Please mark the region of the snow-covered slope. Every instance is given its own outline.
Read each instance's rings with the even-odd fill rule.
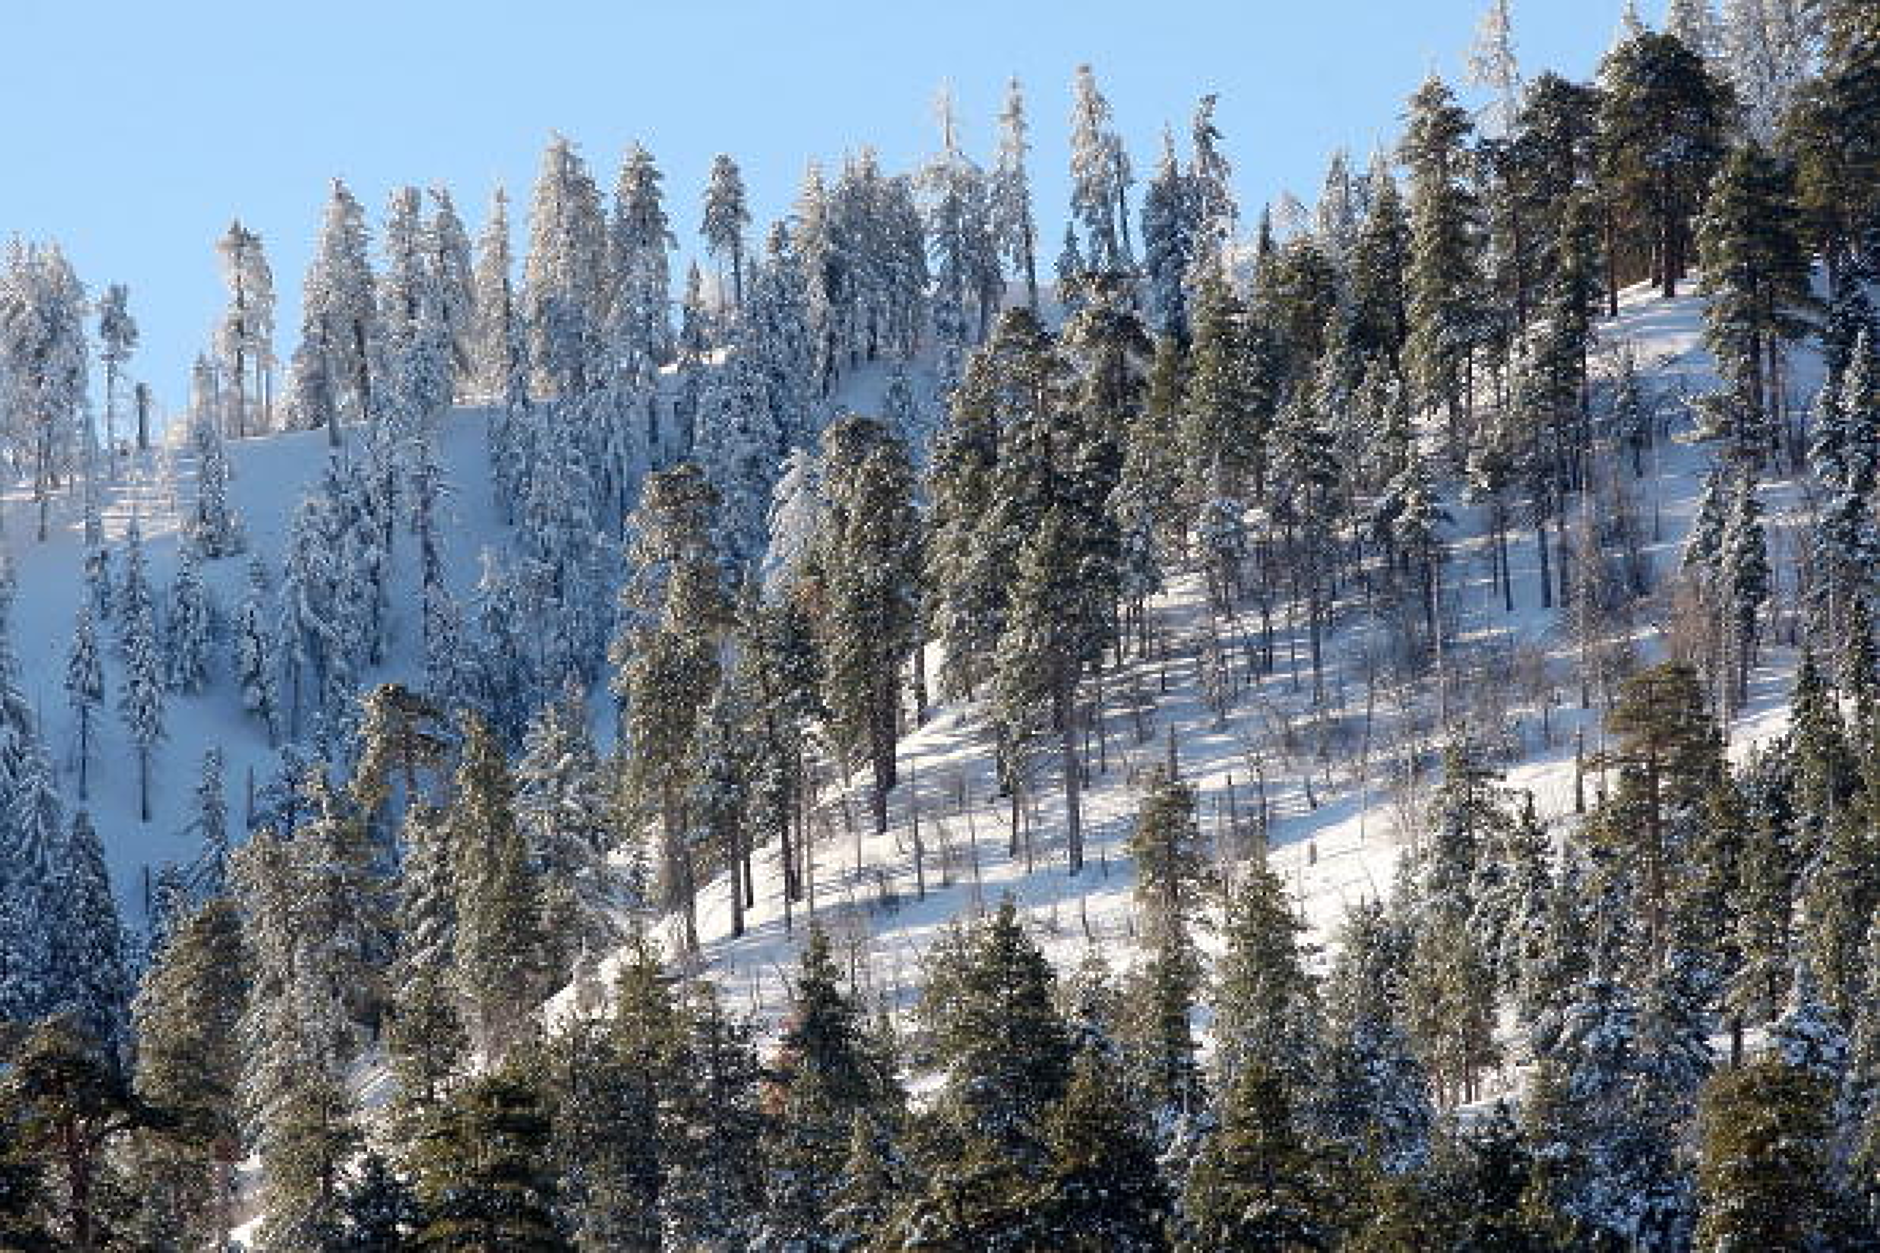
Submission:
[[[1066,874],[1061,795],[1048,767],[1029,802],[1031,835],[1012,856],[1008,800],[995,794],[989,729],[973,704],[942,705],[901,743],[901,775],[885,836],[870,831],[862,779],[832,793],[816,811],[815,916],[835,936],[863,988],[890,1004],[906,1004],[919,986],[922,954],[944,926],[1012,894],[1060,968],[1069,968],[1096,944],[1115,967],[1134,956],[1133,869],[1125,852],[1143,770],[1165,758],[1172,728],[1183,776],[1198,787],[1202,825],[1222,849],[1248,849],[1263,828],[1269,861],[1289,883],[1318,944],[1325,945],[1347,905],[1385,895],[1431,779],[1405,786],[1401,766],[1415,748],[1435,749],[1435,730],[1408,727],[1391,691],[1380,688],[1366,739],[1366,627],[1359,614],[1347,613],[1330,643],[1328,689],[1337,708],[1322,728],[1310,717],[1309,678],[1295,682],[1281,641],[1278,670],[1244,690],[1223,719],[1204,704],[1197,675],[1206,595],[1196,575],[1178,579],[1152,610],[1171,635],[1166,655],[1137,661],[1105,679],[1094,770],[1084,797],[1088,865],[1079,877]],[[1600,734],[1598,711],[1580,709],[1569,622],[1541,605],[1538,561],[1530,531],[1510,537],[1515,608],[1508,610],[1493,574],[1485,510],[1460,499],[1452,484],[1445,492],[1451,547],[1443,594],[1455,622],[1451,672],[1489,675],[1480,687],[1500,692],[1473,705],[1477,733],[1509,747],[1506,784],[1533,793],[1538,813],[1562,828],[1574,813],[1576,735],[1592,750]],[[1652,536],[1647,552],[1663,585],[1674,571],[1713,452],[1692,438],[1684,398],[1716,387],[1713,363],[1701,344],[1702,298],[1663,301],[1646,288],[1626,292],[1619,318],[1601,325],[1601,369],[1620,345],[1629,345],[1671,434],[1627,485]],[[701,890],[705,969],[736,1004],[772,1022],[782,1012],[805,911],[800,903],[786,929],[778,867],[761,865],[746,934],[731,938],[728,885],[720,878]],[[1785,578],[1776,590],[1777,620],[1753,678],[1750,701],[1731,726],[1734,752],[1781,732],[1797,653],[1785,624],[1795,598]],[[1778,477],[1764,487],[1772,551],[1794,551],[1797,486]],[[1798,351],[1791,402],[1804,405],[1819,383],[1819,361]],[[1661,605],[1639,614],[1634,644],[1646,660],[1657,652]],[[924,898],[912,864],[916,823],[925,855]],[[1338,752],[1316,753],[1320,734],[1338,740]]]
[[[891,1001],[904,1001],[918,984],[920,956],[940,927],[1013,893],[1057,959],[1072,963],[1094,942],[1122,965],[1132,952],[1131,867],[1124,851],[1142,770],[1165,757],[1172,727],[1184,776],[1199,786],[1204,828],[1248,842],[1260,832],[1321,941],[1350,902],[1385,892],[1419,792],[1401,781],[1408,729],[1389,689],[1377,691],[1367,736],[1366,630],[1358,614],[1346,614],[1330,643],[1332,718],[1312,720],[1306,683],[1293,683],[1282,639],[1278,671],[1245,687],[1223,719],[1203,704],[1197,674],[1204,594],[1194,576],[1178,579],[1152,610],[1167,632],[1167,651],[1106,678],[1094,773],[1085,799],[1089,865],[1077,878],[1064,872],[1059,795],[1047,776],[1030,802],[1030,838],[1009,854],[1008,802],[995,795],[985,722],[972,704],[942,705],[902,742],[902,776],[885,836],[869,832],[861,787],[828,789],[815,815],[815,916],[847,946],[863,985]],[[1505,666],[1504,725],[1480,727],[1512,746],[1508,784],[1532,790],[1544,817],[1572,813],[1575,733],[1594,743],[1599,729],[1569,679],[1572,645],[1557,612],[1541,608],[1532,535],[1512,536],[1514,611],[1506,611],[1492,577],[1483,511],[1446,493],[1452,548],[1443,594],[1456,626],[1451,667]],[[278,760],[259,725],[242,716],[223,641],[216,681],[199,697],[170,696],[149,823],[138,821],[136,763],[114,709],[122,665],[106,656],[108,698],[87,804],[100,830],[129,925],[143,923],[146,879],[163,863],[193,857],[192,795],[205,749],[223,749],[231,815],[240,823],[250,782],[265,782]],[[4,527],[20,579],[13,627],[27,695],[40,710],[70,810],[79,804],[63,675],[81,585],[82,525],[76,494],[58,503],[52,537],[35,542],[31,502],[18,492],[4,500]],[[801,905],[786,932],[777,867],[760,853],[757,901],[744,936],[731,939],[725,884],[714,879],[701,890],[706,967],[735,1003],[774,1018],[805,916]],[[1678,399],[1715,385],[1700,335],[1702,300],[1665,301],[1639,289],[1627,294],[1620,319],[1601,326],[1602,347],[1630,344],[1677,437],[1689,430]],[[329,456],[322,432],[256,438],[231,445],[234,499],[254,549],[276,570],[290,514]],[[463,409],[445,418],[437,445],[449,488],[444,552],[453,589],[466,596],[477,578],[482,550],[509,542],[490,492],[483,411]],[[107,537],[116,545],[134,514],[144,529],[154,586],[164,589],[176,564],[178,521],[194,490],[187,459],[165,450],[128,465],[105,489]],[[1656,532],[1649,552],[1661,574],[1671,570],[1694,507],[1710,450],[1676,437],[1630,487]],[[387,664],[369,680],[415,676],[419,665],[412,541],[401,533],[395,561]],[[1756,675],[1751,704],[1732,728],[1738,745],[1779,731],[1795,656],[1779,630]],[[246,583],[246,556],[207,563],[206,574],[225,615],[237,608]],[[847,378],[835,407],[874,408],[889,372],[870,365]],[[1766,488],[1772,546],[1788,544],[1795,488],[1779,481]],[[1811,395],[1819,365],[1805,356],[1795,364],[1794,401]],[[919,895],[911,857],[917,821],[925,855],[925,897]],[[1644,614],[1639,631],[1647,649],[1655,620]],[[930,396],[932,379],[917,371],[916,390]],[[1339,742],[1335,753],[1314,751],[1322,736]]]

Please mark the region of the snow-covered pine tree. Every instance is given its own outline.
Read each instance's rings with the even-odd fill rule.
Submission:
[[[209,589],[202,579],[198,551],[193,541],[186,540],[179,545],[178,563],[167,599],[162,649],[166,683],[172,690],[186,694],[198,693],[208,683],[212,670],[210,653],[215,643],[215,611]]]
[[[1143,264],[1149,325],[1158,333],[1185,338],[1188,330],[1187,291],[1194,247],[1194,203],[1191,186],[1178,161],[1172,133],[1165,131],[1162,155],[1155,174],[1147,184],[1142,207]]]
[[[216,333],[216,353],[225,364],[232,394],[228,408],[231,423],[227,434],[237,439],[273,429],[271,388],[275,363],[273,345],[275,298],[272,275],[260,235],[236,220],[216,243],[229,300]]]
[[[988,187],[991,228],[996,247],[1025,280],[1028,303],[1036,310],[1038,299],[1036,232],[1028,167],[1031,144],[1022,87],[1015,77],[1008,82],[1004,106],[999,116],[1000,140]]]
[[[600,339],[606,313],[606,225],[600,194],[587,167],[568,140],[556,134],[546,147],[534,191],[518,313],[526,335],[527,353],[536,388],[550,397],[568,397],[584,395],[600,378]]]
[[[1123,270],[1130,265],[1127,208],[1127,197],[1133,174],[1119,134],[1114,130],[1112,109],[1098,87],[1090,65],[1077,66],[1073,90],[1070,170],[1072,214],[1085,231],[1085,251],[1093,268],[1100,270]]]
[[[658,814],[662,839],[660,865],[663,903],[683,908],[687,950],[696,951],[695,874],[685,802],[696,765],[694,754],[698,719],[720,677],[720,638],[730,623],[732,604],[721,583],[722,568],[715,540],[718,494],[695,465],[686,463],[649,477],[634,518],[629,581],[622,592],[623,627],[610,648],[609,659],[615,669],[612,688],[623,707],[625,740],[632,745],[628,785]]]
[[[509,400],[519,379],[526,378],[522,356],[523,346],[512,273],[511,244],[507,196],[500,186],[493,193],[487,221],[478,238],[472,280],[474,314],[470,332],[470,368],[473,380],[468,396],[486,402]]]
[[[108,1054],[116,1055],[127,1043],[128,1011],[132,982],[127,969],[125,940],[105,864],[102,844],[87,812],[80,809],[64,832],[40,922],[48,935],[49,961],[47,973],[54,1000],[40,1011],[41,1015],[70,1014]]]
[[[80,801],[87,799],[90,761],[94,745],[96,719],[104,698],[104,680],[92,604],[88,597],[78,610],[65,675],[65,688],[73,717]]]
[[[59,246],[13,241],[0,265],[0,392],[14,418],[6,425],[5,438],[15,463],[31,468],[37,539],[43,542],[49,535],[51,500],[56,487],[77,476],[92,444],[85,418],[88,368],[84,289]]]
[[[751,221],[744,184],[737,164],[729,155],[720,153],[713,158],[704,199],[701,233],[705,241],[708,254],[722,262],[729,258],[732,269],[732,288],[734,309],[743,305],[743,233]]]
[[[671,356],[670,293],[670,253],[676,245],[663,204],[662,176],[650,153],[636,143],[629,149],[619,173],[609,234],[612,280],[610,320],[613,361],[641,362],[648,366],[666,361]]]
[[[109,476],[116,479],[118,448],[115,423],[118,383],[139,341],[139,328],[129,309],[129,290],[124,284],[112,284],[106,288],[98,303],[97,314],[101,348],[100,357],[105,367],[106,395],[104,418],[104,448]]]
[[[150,820],[151,771],[155,747],[164,738],[164,655],[158,642],[155,609],[146,592],[133,596],[132,587],[142,586],[141,541],[136,535],[134,518],[128,548],[126,580],[120,606],[120,642],[126,666],[118,698],[128,737],[138,753],[140,816],[145,823]]]
[[[825,431],[821,461],[823,497],[826,505],[818,557],[828,603],[825,624],[825,694],[833,716],[832,727],[844,753],[868,760],[873,778],[873,814],[878,833],[887,830],[888,795],[896,782],[896,744],[901,715],[902,672],[916,641],[920,539],[913,472],[904,446],[880,422],[851,416]]]
[[[301,430],[324,425],[336,447],[342,422],[365,422],[372,414],[372,376],[381,334],[373,274],[368,254],[369,241],[363,208],[344,183],[335,179],[322,227],[302,288],[302,341],[293,358],[295,426]]]
[[[423,232],[427,288],[448,347],[450,385],[445,399],[465,399],[475,394],[478,336],[477,281],[470,239],[447,188],[435,185],[427,191],[433,210]]]
[[[185,527],[188,537],[204,557],[212,560],[242,552],[246,546],[246,534],[239,517],[227,497],[232,470],[220,426],[209,412],[200,412],[192,416],[191,443],[196,459],[197,496]]]
[[[557,982],[594,963],[620,943],[616,913],[630,901],[627,888],[608,859],[616,841],[613,805],[601,760],[588,728],[588,710],[583,688],[571,681],[557,698],[544,706],[524,736],[523,751],[515,766],[517,819],[528,845],[531,861],[539,869],[544,912],[553,925],[549,933],[551,968]]]

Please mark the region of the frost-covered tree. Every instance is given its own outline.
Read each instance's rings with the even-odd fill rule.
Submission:
[[[651,155],[637,144],[628,151],[619,174],[609,235],[612,287],[609,323],[610,350],[615,367],[638,361],[644,369],[671,356],[670,293],[670,254],[675,244],[663,202],[661,174]]]
[[[1111,107],[1099,89],[1090,65],[1079,65],[1075,76],[1071,125],[1071,205],[1073,215],[1085,232],[1084,250],[1092,266],[1101,270],[1127,269],[1130,263],[1127,199],[1132,177],[1129,160],[1119,134],[1114,129]]]
[[[732,268],[732,286],[734,307],[741,308],[743,303],[743,264],[744,232],[751,220],[742,175],[736,163],[728,154],[719,153],[713,159],[704,198],[701,234],[705,241],[708,253],[722,262],[728,258]]]
[[[526,381],[520,318],[513,282],[508,204],[505,192],[499,186],[493,194],[488,219],[478,239],[473,276],[473,320],[471,330],[470,367],[474,381],[471,395],[483,401],[506,401],[518,393],[519,384]]]
[[[65,688],[74,719],[75,749],[79,774],[78,782],[80,799],[86,799],[97,713],[104,700],[104,680],[95,623],[95,613],[89,598],[79,607],[65,673]]]
[[[424,232],[425,264],[432,310],[449,345],[450,390],[447,397],[464,398],[474,394],[478,340],[477,279],[470,240],[447,187],[433,186],[428,193],[433,210]]]
[[[30,467],[38,540],[48,539],[52,493],[77,473],[92,439],[84,427],[88,371],[88,349],[84,318],[88,307],[83,287],[62,251],[55,245],[26,244],[16,240],[10,244],[0,270],[0,415],[0,433],[15,464]]]
[[[1521,87],[1521,74],[1514,43],[1511,0],[1491,0],[1478,27],[1474,44],[1469,51],[1469,82],[1488,91],[1493,95],[1492,124],[1484,128],[1495,136],[1506,135],[1513,125]]]
[[[1031,144],[1022,87],[1015,77],[1008,84],[1005,102],[999,117],[1000,143],[988,186],[991,231],[998,250],[1022,276],[1026,284],[1027,300],[1035,310],[1038,299],[1036,232],[1028,167]]]
[[[738,351],[716,375],[701,398],[696,435],[696,460],[721,500],[717,511],[718,543],[731,569],[743,570],[752,567],[763,552],[766,517],[779,464],[787,448],[786,435],[770,403],[758,365],[746,354]]]
[[[822,527],[826,507],[821,490],[819,457],[808,447],[797,447],[787,454],[774,491],[768,521],[768,540],[758,577],[765,599],[773,602],[782,598],[811,562]]]
[[[344,183],[335,179],[318,241],[303,284],[301,342],[293,361],[295,426],[302,429],[324,426],[336,447],[342,422],[364,423],[373,416],[372,378],[381,332],[364,210]]]
[[[198,553],[193,544],[186,542],[180,546],[177,566],[167,598],[163,652],[166,684],[173,690],[187,694],[199,692],[210,678],[210,651],[214,643],[214,611],[209,590],[202,578]]]
[[[273,343],[275,302],[272,274],[260,235],[244,226],[237,218],[217,243],[228,302],[216,333],[216,353],[225,364],[232,393],[229,404],[230,435],[237,438],[273,429],[271,385],[275,363]]]
[[[147,592],[140,598],[122,597],[120,608],[120,643],[126,665],[119,696],[119,706],[130,741],[137,751],[139,775],[140,817],[147,823],[150,818],[150,793],[152,760],[155,748],[164,736],[164,676],[163,655],[157,635],[156,609]],[[127,560],[126,592],[131,586],[131,570],[141,567],[141,542],[132,530],[127,551],[137,555],[134,561]]]
[[[1155,173],[1146,187],[1142,209],[1142,240],[1149,326],[1160,333],[1181,337],[1187,336],[1187,288],[1193,249],[1193,203],[1187,178],[1179,165],[1172,134],[1165,133],[1162,157]]]
[[[557,699],[545,705],[525,735],[522,754],[516,765],[516,815],[541,879],[542,905],[552,923],[550,938],[551,971],[558,982],[599,959],[620,943],[615,913],[626,902],[626,887],[608,860],[615,841],[613,804],[601,760],[588,729],[588,709],[582,688],[570,682]]]
[[[534,191],[518,313],[525,332],[529,361],[537,389],[548,396],[569,397],[583,395],[600,380],[600,339],[606,317],[607,229],[600,194],[586,165],[567,139],[555,134],[545,150]]]
[[[205,557],[213,560],[241,552],[246,547],[246,534],[239,517],[229,499],[228,490],[232,471],[221,429],[210,411],[199,410],[192,418],[190,434],[197,467],[196,478],[197,491],[193,509],[185,527],[188,538]]]
[[[634,518],[629,580],[622,592],[623,626],[608,655],[615,668],[613,690],[623,705],[625,740],[632,745],[628,785],[658,817],[662,840],[661,881],[665,905],[682,909],[686,948],[696,951],[696,883],[687,800],[696,765],[693,751],[701,712],[720,679],[720,636],[729,624],[731,605],[721,581],[723,569],[715,541],[718,494],[696,466],[687,463],[649,477]]]
[[[101,348],[100,357],[105,367],[106,395],[104,418],[104,445],[111,474],[115,477],[117,462],[116,414],[118,386],[125,368],[138,345],[139,329],[129,309],[129,288],[121,284],[114,284],[107,287],[99,302],[97,313]]]

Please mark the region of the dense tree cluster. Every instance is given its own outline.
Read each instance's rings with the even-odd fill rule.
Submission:
[[[1275,204],[1245,237],[1212,95],[1142,183],[1091,68],[1072,84],[1069,219],[1053,285],[1040,281],[1028,100],[1012,82],[989,160],[969,155],[945,97],[937,152],[907,173],[865,148],[807,172],[790,214],[757,235],[738,163],[718,155],[699,209],[704,258],[672,301],[675,218],[651,153],[625,152],[610,198],[567,138],[546,147],[516,259],[502,191],[474,245],[447,189],[396,188],[376,229],[343,182],[331,188],[278,401],[272,278],[260,236],[235,221],[217,243],[229,302],[194,376],[183,453],[195,478],[163,586],[136,517],[107,541],[98,485],[141,461],[116,424],[137,330],[121,286],[92,302],[56,246],[14,243],[0,265],[0,459],[31,483],[42,540],[62,490],[83,507],[85,580],[63,678],[81,799],[114,703],[149,822],[175,705],[227,688],[282,761],[233,839],[220,750],[206,755],[190,808],[198,854],[163,874],[146,952],[123,934],[89,814],[66,811],[43,717],[21,694],[0,577],[0,1245],[88,1250],[217,1248],[247,1218],[262,1253],[423,1250],[1880,1248],[1880,666],[1873,637],[1880,384],[1880,25],[1870,3],[1676,0],[1660,31],[1631,20],[1590,82],[1519,73],[1510,5],[1492,5],[1473,64],[1494,105],[1477,116],[1435,75],[1410,97],[1401,139],[1362,170],[1336,154],[1316,205]],[[1092,750],[1107,771],[1118,683],[1149,746],[1143,675],[1175,656],[1216,724],[1282,685],[1310,749],[1305,799],[1355,724],[1344,688],[1362,668],[1366,770],[1381,700],[1408,729],[1387,751],[1414,820],[1395,886],[1354,904],[1322,952],[1265,853],[1266,801],[1205,828],[1171,723],[1165,763],[1135,768],[1133,949],[1057,968],[1013,899],[949,926],[926,953],[913,1006],[879,1005],[818,915],[818,833],[857,796],[925,893],[936,869],[899,746],[938,694],[977,704],[992,743],[1010,856],[1089,881]],[[1479,510],[1497,611],[1516,612],[1512,534],[1532,530],[1537,604],[1554,610],[1593,746],[1575,761],[1576,817],[1551,820],[1497,775],[1500,671],[1456,625],[1452,510]],[[1638,284],[1667,299],[1696,288],[1719,385],[1688,405],[1715,460],[1674,572],[1654,570],[1641,494],[1669,436],[1671,397],[1598,326]],[[251,554],[240,605],[219,605],[204,567],[248,551],[229,442],[285,428],[325,432],[328,456],[273,560]],[[742,935],[765,869],[799,951],[777,1030],[721,995],[703,967],[702,907]],[[452,405],[477,411],[504,533],[466,593],[439,441]],[[1722,751],[1792,584],[1808,636],[1785,734],[1739,765]],[[1767,508],[1779,476],[1800,482],[1808,510],[1797,554],[1773,543]],[[838,387],[872,370],[886,381],[878,414],[838,412]],[[1188,575],[1200,590],[1191,622],[1158,622],[1157,595]],[[408,621],[422,672],[382,682]],[[1808,404],[1794,362],[1818,345],[1827,378]],[[95,428],[86,389],[94,352],[107,388]]]

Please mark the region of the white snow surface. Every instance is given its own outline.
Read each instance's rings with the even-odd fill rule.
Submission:
[[[1144,768],[1165,758],[1169,727],[1175,728],[1182,775],[1198,787],[1204,832],[1221,833],[1232,815],[1250,833],[1265,801],[1269,856],[1322,946],[1349,904],[1388,892],[1398,855],[1415,826],[1416,795],[1395,787],[1397,709],[1381,689],[1373,744],[1364,747],[1366,629],[1358,614],[1344,611],[1328,644],[1329,733],[1341,744],[1330,769],[1317,755],[1303,642],[1296,686],[1282,635],[1276,671],[1246,688],[1222,721],[1202,704],[1196,674],[1204,596],[1195,576],[1181,576],[1153,606],[1158,621],[1173,628],[1166,660],[1137,661],[1104,679],[1103,741],[1084,799],[1088,864],[1080,876],[1067,875],[1060,828],[1062,799],[1050,761],[1033,788],[1030,855],[1008,856],[1007,802],[995,795],[987,724],[973,703],[941,704],[901,742],[902,783],[892,794],[889,832],[871,832],[863,780],[827,790],[815,816],[815,910],[865,992],[900,1006],[912,1001],[924,950],[946,925],[1013,896],[1049,953],[1066,970],[1095,944],[1121,969],[1133,955],[1132,867],[1124,850]],[[1533,792],[1539,813],[1562,827],[1572,819],[1575,732],[1596,746],[1598,715],[1579,709],[1569,625],[1540,605],[1532,530],[1511,531],[1515,609],[1507,612],[1492,577],[1483,511],[1445,488],[1453,546],[1442,592],[1458,627],[1450,665],[1517,655],[1546,657],[1546,685],[1508,685],[1501,725],[1471,728],[1510,746],[1506,785]],[[259,724],[242,714],[223,636],[211,686],[199,696],[167,695],[167,738],[158,750],[151,821],[138,821],[136,760],[115,711],[123,664],[104,647],[107,685],[87,805],[100,831],[128,927],[144,924],[146,875],[197,852],[189,821],[203,752],[223,749],[232,829],[242,829],[247,785],[265,783],[278,759]],[[68,814],[79,807],[72,718],[63,688],[66,654],[82,586],[82,517],[76,490],[56,502],[52,537],[35,542],[33,503],[17,488],[0,505],[20,584],[12,625],[24,684],[58,764]],[[1650,554],[1661,576],[1672,571],[1712,450],[1692,442],[1678,398],[1716,385],[1701,339],[1701,297],[1663,301],[1646,289],[1630,290],[1617,320],[1600,325],[1602,350],[1630,342],[1651,392],[1674,407],[1673,436],[1632,486],[1648,524],[1655,504],[1659,523]],[[708,877],[701,890],[702,973],[719,982],[728,1002],[773,1025],[783,1012],[796,949],[806,932],[803,906],[787,931],[774,850],[760,850],[756,900],[743,937],[732,938],[725,881]],[[511,542],[491,495],[485,437],[488,410],[456,409],[443,419],[437,447],[447,482],[445,553],[452,590],[467,601],[483,549]],[[231,441],[231,502],[274,572],[294,505],[315,484],[329,453],[321,431]],[[168,448],[131,461],[102,491],[116,578],[124,529],[134,515],[144,528],[154,590],[162,597],[176,563],[178,526],[195,490],[186,456]],[[1750,705],[1732,724],[1733,752],[1781,732],[1797,653],[1785,624],[1796,611],[1788,564],[1776,556],[1775,622],[1755,674]],[[401,529],[393,565],[387,664],[366,679],[416,679],[421,671],[414,544]],[[1772,554],[1793,552],[1800,485],[1780,478],[1764,486]],[[237,609],[246,587],[246,555],[203,565],[223,616]],[[835,407],[875,408],[889,371],[872,365],[847,377]],[[1790,403],[1808,404],[1821,370],[1812,353],[1797,352]],[[918,898],[911,855],[916,812],[926,853],[926,895]],[[595,722],[603,737],[614,720],[605,693],[596,694]],[[1640,615],[1641,651],[1649,655],[1658,614]],[[915,381],[931,413],[932,373],[921,369]],[[567,1012],[574,990],[559,995],[550,1012]],[[101,642],[114,639],[116,621],[100,625]],[[1131,694],[1145,697],[1139,728]],[[1238,627],[1258,630],[1251,610]]]

